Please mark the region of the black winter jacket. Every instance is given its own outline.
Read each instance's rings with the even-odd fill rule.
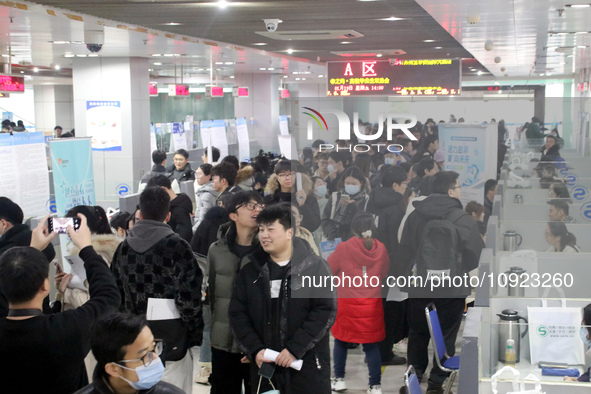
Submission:
[[[219,228],[221,225],[230,221],[229,215],[226,209],[221,207],[212,207],[206,214],[204,219],[198,227],[191,240],[191,247],[194,252],[204,256],[207,256],[210,246],[218,240],[217,235]]]
[[[422,231],[426,223],[432,219],[440,219],[446,217],[454,210],[463,210],[461,202],[455,198],[440,194],[432,194],[423,200],[413,202],[415,209],[406,220],[400,243],[399,256],[394,262],[397,272],[403,272],[407,275],[411,273],[421,238]],[[462,251],[462,272],[467,273],[478,267],[481,252],[485,245],[482,239],[476,222],[471,216],[466,214],[457,220],[455,224],[459,234]],[[466,296],[470,294],[470,288],[464,290]],[[409,296],[413,296],[412,288],[410,288]]]
[[[321,215],[317,200],[313,194],[308,194],[305,203],[301,206],[298,207],[300,213],[303,217],[301,224],[301,226],[313,233],[320,226],[321,220]],[[278,190],[276,192],[265,197],[264,201],[266,205],[276,204],[281,202],[296,203],[295,193],[285,193]]]
[[[180,187],[180,183],[187,181],[194,181],[195,179],[195,173],[192,169],[190,163],[187,163],[184,169],[180,175],[181,176],[177,176],[178,172],[175,172],[176,168],[173,164],[167,168],[166,167],[166,172],[170,173],[169,177],[171,181],[175,178],[178,182]]]
[[[280,312],[280,320],[276,325],[279,332],[271,332],[271,316],[270,275],[269,264],[274,264],[267,253],[262,250],[246,257],[250,261],[245,264],[236,279],[229,309],[231,329],[242,351],[253,361],[260,350],[267,348],[278,339],[282,346],[298,359],[303,359],[303,368],[299,371],[277,367],[275,374],[285,385],[280,385],[282,393],[291,394],[330,394],[330,364],[329,331],[335,320],[337,307],[336,292],[331,291],[330,284],[325,287],[312,287],[305,277],[316,278],[331,277],[330,267],[324,260],[314,254],[313,250],[304,241],[294,238],[293,243],[294,248],[291,263],[286,276],[281,285]],[[253,384],[253,393],[256,393],[257,384]],[[252,379],[259,381],[255,374]],[[284,349],[272,349],[280,352]]]
[[[171,216],[168,223],[175,233],[188,242],[190,243],[193,235],[192,228],[192,223],[191,214],[193,211],[193,204],[190,198],[185,193],[179,193],[177,197],[170,202],[170,210]]]
[[[115,253],[111,267],[121,294],[121,311],[137,314],[146,314],[148,298],[169,299],[174,299],[184,325],[190,338],[191,344],[200,345],[202,340],[203,324],[201,305],[201,288],[203,275],[189,244],[172,231],[167,224],[145,219],[136,223],[133,229],[129,231],[127,238],[120,244]]]
[[[371,190],[367,207],[367,211],[377,216],[378,221],[376,238],[385,245],[391,262],[389,275],[400,275],[404,273],[395,271],[396,266],[395,262],[398,258],[398,250],[399,244],[397,235],[400,224],[406,212],[406,208],[403,203],[403,196],[391,188],[379,187]]]

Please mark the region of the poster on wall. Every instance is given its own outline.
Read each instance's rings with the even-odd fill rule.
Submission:
[[[122,114],[120,101],[87,101],[86,110],[86,119],[87,135],[92,137],[92,150],[99,151],[121,151],[122,145]]]
[[[226,133],[225,120],[214,120],[212,121],[202,121],[200,129],[201,129],[201,136],[203,143],[203,147],[204,149],[210,145],[219,149],[220,153],[220,160],[229,155]]]
[[[283,115],[281,115],[280,118],[279,127],[280,125],[280,131],[281,135],[289,135],[288,119],[287,116]]]
[[[58,216],[64,216],[67,211],[72,208],[79,205],[96,205],[92,155],[91,150],[91,139],[87,138],[77,138],[75,139],[55,139],[50,142],[51,159],[53,172],[53,177],[57,212]]]
[[[227,138],[228,144],[236,144],[238,136],[237,138],[236,120],[234,119],[228,119],[227,121],[226,119]]]
[[[156,133],[154,124],[151,124],[150,127],[150,142],[151,152],[152,152],[158,149],[157,146]]]
[[[455,124],[439,124],[440,149],[445,153],[445,163],[443,168],[447,171],[454,171],[459,173],[459,182],[461,186],[461,202],[465,205],[470,201],[475,201],[483,205],[484,199],[484,184],[489,179],[496,179],[497,145],[497,133],[496,126],[463,125],[454,123]]]
[[[1,195],[9,198],[21,207],[25,217],[43,216],[49,212],[50,190],[46,154],[45,137],[42,132],[28,133],[0,134],[0,187]]]
[[[172,138],[174,146],[174,150],[183,149],[187,150],[187,140],[185,134],[185,130],[184,123],[176,122],[172,124]]]
[[[290,135],[279,135],[278,138],[281,155],[282,154],[286,159],[290,160],[294,157],[297,157],[297,154],[294,154],[295,146],[296,148],[295,139]]]
[[[188,149],[193,149],[196,147],[195,142],[194,133],[194,129],[193,125],[194,121],[194,117],[191,115],[187,115],[184,124],[185,135],[187,143]]]
[[[246,118],[237,118],[236,121],[236,129],[239,151],[239,161],[243,161],[246,159],[250,159],[250,144],[247,125]]]

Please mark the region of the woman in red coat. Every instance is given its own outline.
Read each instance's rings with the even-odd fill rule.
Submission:
[[[337,286],[338,296],[338,306],[336,320],[332,328],[332,333],[335,338],[333,357],[335,377],[332,384],[332,391],[345,391],[347,387],[344,379],[347,354],[347,343],[362,343],[369,370],[369,383],[368,394],[381,394],[381,359],[378,345],[385,337],[385,328],[381,294],[382,281],[388,273],[389,259],[385,246],[377,240],[372,238],[372,233],[375,229],[373,216],[363,211],[352,219],[351,229],[355,236],[339,244],[328,259],[333,275],[340,279],[340,286]],[[333,283],[337,284],[337,279],[333,278]]]

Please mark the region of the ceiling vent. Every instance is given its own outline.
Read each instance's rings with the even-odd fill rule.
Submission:
[[[388,49],[386,50],[376,50],[370,51],[366,50],[358,51],[331,51],[332,54],[344,57],[376,57],[379,53],[383,56],[399,56],[404,55],[407,53],[400,49]]]
[[[355,30],[324,30],[302,31],[282,31],[280,30],[275,32],[261,31],[256,33],[271,39],[288,41],[305,40],[338,40],[360,38],[365,36]]]

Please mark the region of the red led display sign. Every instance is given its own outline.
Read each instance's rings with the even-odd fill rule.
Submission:
[[[24,93],[25,88],[24,77],[19,77],[4,75],[0,75],[0,92],[5,93]]]
[[[149,86],[149,95],[152,96],[158,96],[158,91],[157,84],[153,83],[150,83]]]
[[[392,59],[382,61],[374,60],[339,62],[328,62],[328,83],[327,96],[446,96],[459,95],[461,88],[461,59],[411,60]]]
[[[190,95],[188,86],[184,85],[176,85],[176,96],[188,96]]]

